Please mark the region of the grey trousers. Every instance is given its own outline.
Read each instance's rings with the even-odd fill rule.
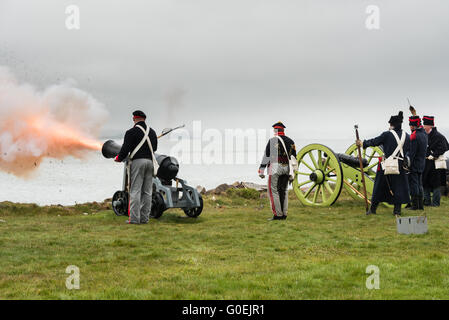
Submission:
[[[428,188],[424,188],[424,204],[427,205],[436,206],[436,207],[440,206],[441,193],[441,189],[442,188],[438,187],[434,189]],[[431,196],[431,193],[433,193],[433,196]]]
[[[148,223],[151,210],[152,200],[153,167],[153,162],[149,159],[137,159],[132,161],[130,169],[130,201],[129,222],[135,224]]]
[[[289,169],[288,165],[278,164],[277,163],[272,165],[269,169],[268,186],[268,193],[271,204],[273,215],[280,216],[287,216],[288,206],[288,189]]]

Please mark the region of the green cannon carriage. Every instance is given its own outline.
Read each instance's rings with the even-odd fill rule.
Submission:
[[[298,169],[295,173],[295,178],[293,182],[293,189],[301,203],[308,206],[327,207],[335,203],[344,187],[355,200],[364,200],[361,171],[356,144],[351,145],[344,154],[336,153],[329,148],[321,144],[310,144],[301,149],[297,154]],[[370,147],[362,150],[363,168],[363,172],[365,179],[367,195],[370,203],[379,157],[383,156],[383,150],[379,147]]]

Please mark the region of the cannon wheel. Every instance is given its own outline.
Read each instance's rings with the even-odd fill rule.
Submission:
[[[198,207],[187,209],[183,209],[184,213],[189,217],[193,218],[197,218],[202,212],[203,208],[203,199],[201,195],[199,195],[200,206]]]
[[[127,216],[128,214],[128,204],[129,202],[127,193],[124,191],[116,191],[113,196],[112,199],[111,204],[112,202],[112,208],[114,212],[117,216]],[[114,202],[118,202],[117,201],[121,204],[117,205],[114,205]]]
[[[156,219],[160,218],[165,210],[165,202],[163,196],[158,192],[153,192],[152,199],[152,205],[151,210],[150,217]]]
[[[329,148],[320,144],[310,144],[301,149],[297,155],[298,169],[295,173],[295,177],[293,183],[293,189],[301,203],[307,206],[327,207],[332,205],[338,198],[342,190],[343,178],[342,168],[339,160],[333,151]]]
[[[359,167],[352,167],[345,164],[342,164],[344,176],[344,187],[351,197],[356,200],[364,200],[363,190],[363,186],[361,178],[360,169]],[[365,172],[364,173],[364,177],[365,179],[367,196],[370,203],[370,201],[372,196],[372,192],[374,187],[374,179]]]
[[[374,181],[374,179],[376,175],[376,167],[378,164],[378,158],[384,155],[382,148],[378,147],[369,147],[365,149],[362,148],[362,158],[366,159],[368,161],[368,165],[364,169],[365,173],[368,174]],[[358,157],[358,153],[356,144],[354,143],[347,149],[345,153],[348,155],[355,156],[353,157]]]
[[[381,147],[369,147],[365,149],[362,149],[362,157],[368,160],[368,166],[364,168],[365,173],[374,181],[376,174],[376,168],[378,164],[378,158],[384,155],[383,151]],[[358,193],[362,193],[362,186],[358,183],[353,181],[348,177],[344,186],[348,192],[354,199],[358,200],[364,198]],[[358,157],[358,153],[356,144],[352,144],[346,151],[345,153],[354,157]],[[371,200],[372,190],[367,190],[368,198]],[[392,208],[394,206],[387,203],[382,203],[385,207]],[[401,207],[405,208],[407,206],[405,204]],[[346,184],[348,184],[352,185],[352,188]],[[355,189],[359,192],[354,191],[353,188]],[[361,169],[355,168],[359,170]]]

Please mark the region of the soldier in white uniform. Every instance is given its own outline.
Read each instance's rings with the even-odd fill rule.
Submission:
[[[288,202],[289,165],[289,160],[292,154],[296,158],[296,150],[294,141],[285,135],[284,130],[286,128],[282,122],[278,122],[273,125],[274,131],[274,137],[269,140],[258,172],[261,178],[265,178],[265,168],[267,168],[268,174],[268,195],[270,200],[273,217],[269,220],[283,220],[287,218]]]

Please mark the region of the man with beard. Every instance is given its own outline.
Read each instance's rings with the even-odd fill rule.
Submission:
[[[447,151],[449,150],[449,145],[446,139],[437,129],[434,125],[434,116],[424,116],[423,119],[424,129],[428,136],[428,144],[426,158],[425,169],[423,175],[424,197],[424,205],[438,207],[440,204],[441,192],[440,187],[446,185],[446,170],[442,169],[436,169],[435,164],[435,160],[441,156]],[[431,193],[433,193],[433,197],[431,197]]]
[[[408,156],[410,162],[409,173],[409,183],[411,199],[411,205],[408,209],[415,210],[423,210],[424,208],[423,202],[424,192],[422,182],[422,175],[424,171],[428,139],[426,133],[421,125],[421,120],[419,116],[416,115],[409,117],[409,124],[411,132],[410,139],[410,150]],[[411,107],[410,108],[413,114],[414,108]]]
[[[403,167],[404,155],[409,152],[410,142],[410,138],[408,134],[402,130],[403,114],[401,110],[397,115],[391,116],[389,123],[390,125],[389,130],[384,132],[379,136],[375,138],[363,141],[357,140],[357,145],[364,148],[376,146],[382,146],[385,158],[392,156],[398,160],[398,174],[391,174],[385,175],[383,165],[379,163],[376,175],[371,202],[371,206],[366,215],[376,214],[376,210],[380,202],[386,202],[394,205],[393,215],[401,215],[401,205],[406,204],[410,202],[410,195],[408,181]]]

